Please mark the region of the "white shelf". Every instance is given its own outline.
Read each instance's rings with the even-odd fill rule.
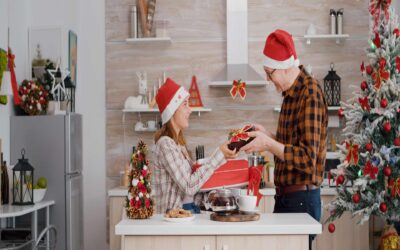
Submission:
[[[156,108],[151,108],[153,109],[142,107],[144,108],[140,107],[141,108],[127,109],[123,109],[123,112],[126,113],[157,113],[160,111]],[[213,110],[210,108],[206,108],[194,107],[190,109],[192,109],[192,112],[197,112],[200,117],[200,112],[210,112]]]
[[[340,159],[340,152],[336,151],[337,152],[327,152],[326,155],[326,159]]]
[[[141,44],[150,43],[161,43],[170,44],[171,42],[171,38],[169,37],[148,37],[146,38],[128,38],[124,41],[126,41],[126,43],[143,43]]]
[[[155,132],[159,129],[151,129],[145,128],[141,130],[137,130],[135,129],[134,131],[139,133],[142,132]]]
[[[232,81],[212,81],[207,85],[210,87],[232,87]],[[246,82],[246,87],[259,87],[266,86],[267,84],[267,82],[265,81],[254,81],[250,82]]]
[[[304,35],[304,37],[307,41],[306,42],[308,45],[311,44],[311,40],[314,39],[332,39],[336,40],[336,43],[339,44],[341,40],[345,40],[345,39],[349,38],[349,34],[334,34],[336,35],[328,34],[320,34],[318,35]]]

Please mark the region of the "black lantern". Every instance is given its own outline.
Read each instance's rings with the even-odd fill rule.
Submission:
[[[66,92],[66,98],[68,102],[69,111],[71,112],[75,112],[75,90],[76,86],[74,82],[72,80],[70,76],[67,76],[64,81]]]
[[[335,64],[331,63],[331,69],[328,73],[328,74],[324,79],[324,88],[325,98],[327,102],[328,106],[340,106],[341,94],[341,78],[337,75],[335,70],[334,69],[334,65]]]
[[[23,159],[19,159],[17,164],[13,167],[13,205],[34,205],[33,198],[33,188],[34,172],[34,168],[29,164],[28,159],[24,159],[25,151],[23,148],[21,152],[22,158]]]

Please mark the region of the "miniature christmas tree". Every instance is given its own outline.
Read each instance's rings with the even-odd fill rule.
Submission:
[[[365,222],[373,215],[380,217],[390,224],[400,220],[400,98],[400,32],[398,28],[397,17],[390,7],[390,1],[371,0],[369,7],[373,20],[370,37],[369,46],[366,51],[369,62],[366,66],[362,62],[361,71],[365,79],[361,83],[361,88],[349,102],[342,104],[343,109],[339,109],[339,116],[345,118],[345,127],[342,132],[346,139],[339,147],[341,151],[341,164],[331,172],[336,181],[337,189],[337,197],[328,205],[330,216],[327,221],[333,221],[342,215],[346,210],[355,215],[361,215],[361,223]],[[331,223],[328,230],[333,233],[335,226]]]
[[[148,166],[150,162],[146,159],[147,151],[147,146],[141,139],[137,145],[137,150],[132,154],[131,161],[131,168],[129,177],[130,183],[128,191],[128,195],[126,200],[126,204],[127,216],[131,219],[145,219],[151,217],[153,214],[154,209],[153,208],[154,204],[151,195],[151,189],[150,178],[151,174],[150,170]]]
[[[192,107],[203,107],[203,105],[201,99],[200,93],[198,87],[196,79],[196,76],[192,76],[192,80],[191,85],[189,91],[190,95],[189,100],[189,106]]]

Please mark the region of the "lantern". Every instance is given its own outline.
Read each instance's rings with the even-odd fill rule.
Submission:
[[[75,90],[76,86],[75,84],[72,80],[70,76],[67,76],[64,81],[66,92],[66,98],[68,102],[69,113],[70,112],[75,112]]]
[[[335,64],[331,63],[331,70],[329,71],[327,76],[325,76],[324,81],[324,88],[325,98],[327,102],[328,106],[340,106],[341,94],[341,87],[340,89],[341,82],[341,78],[337,75],[335,70],[334,69],[334,65]]]
[[[33,188],[34,172],[34,168],[29,164],[28,159],[24,159],[25,151],[23,148],[21,152],[22,158],[23,159],[19,159],[17,164],[13,167],[13,205],[34,205],[33,198]]]

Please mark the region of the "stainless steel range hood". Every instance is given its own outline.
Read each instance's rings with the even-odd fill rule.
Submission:
[[[227,64],[211,81],[209,85],[215,87],[228,86],[232,85],[233,80],[241,80],[246,82],[246,84],[254,86],[263,86],[267,84],[266,80],[257,73],[248,63],[248,30],[247,7],[247,0],[226,0],[227,32]]]

